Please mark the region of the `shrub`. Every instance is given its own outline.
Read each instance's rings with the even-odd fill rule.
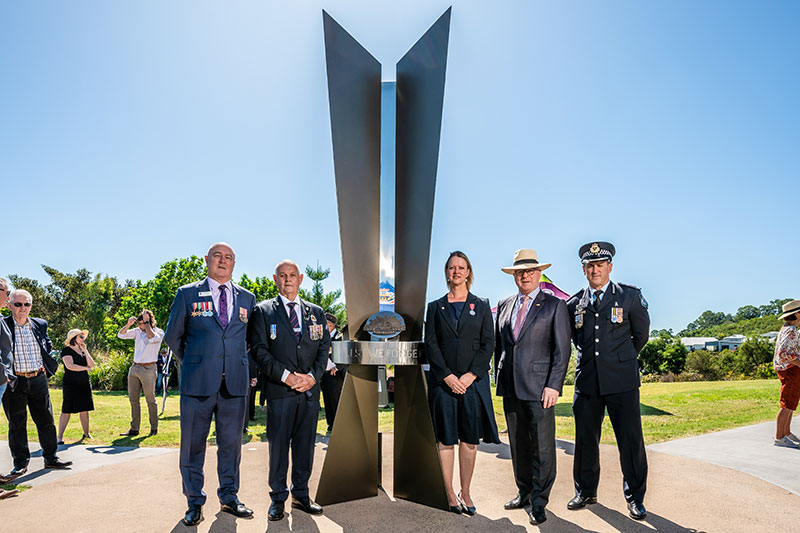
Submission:
[[[777,378],[777,374],[775,370],[772,362],[759,364],[756,369],[754,375],[758,379],[764,379]]]
[[[117,351],[112,351],[108,352],[98,352],[92,355],[95,361],[95,366],[89,374],[93,390],[127,390],[127,377],[128,371],[133,361],[133,354]]]
[[[569,361],[567,372],[565,378],[564,385],[574,385],[575,379],[575,373],[577,362],[577,353],[573,346],[571,357]]]
[[[701,375],[707,380],[713,381],[722,379],[725,374],[720,367],[720,354],[703,350],[696,350],[688,353],[686,357],[686,363],[685,367],[687,372],[692,372]]]

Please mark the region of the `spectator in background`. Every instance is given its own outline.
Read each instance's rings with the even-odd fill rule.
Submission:
[[[800,322],[800,300],[794,300],[782,306],[782,313],[780,317],[784,322],[775,343],[775,352],[773,364],[781,383],[780,396],[780,408],[777,418],[776,436],[774,442],[774,446],[800,448],[800,439],[791,432],[790,428],[792,417],[800,399],[800,336],[797,327]]]
[[[64,444],[63,435],[72,413],[78,413],[83,432],[83,439],[90,439],[89,420],[89,411],[94,410],[89,372],[95,364],[85,344],[85,340],[88,335],[88,330],[72,329],[67,334],[64,348],[61,355],[61,360],[65,369],[62,385],[63,396],[61,413],[58,426],[58,444]]]
[[[11,335],[4,320],[0,320],[0,399],[1,401],[9,382],[14,378],[13,365]],[[8,282],[4,279],[0,277],[0,307],[5,306],[8,302]],[[0,500],[9,497],[17,493],[17,489],[8,490],[0,489]],[[0,484],[4,484],[10,482],[14,477],[0,475]]]
[[[156,326],[156,321],[152,312],[144,308],[138,317],[131,317],[123,328],[119,331],[117,336],[121,339],[134,340],[134,360],[128,374],[128,393],[131,406],[131,422],[129,430],[120,436],[134,436],[139,435],[140,425],[140,394],[144,393],[149,412],[150,436],[156,435],[158,428],[158,410],[155,395],[155,386],[157,374],[156,364],[164,332]],[[130,329],[135,323],[139,327],[135,329]]]
[[[332,430],[347,370],[347,365],[335,364],[332,360],[332,349],[328,360],[326,370],[321,379],[320,386],[325,407],[325,414],[329,433]],[[338,341],[342,339],[342,335],[336,328],[338,321],[337,317],[329,312],[325,314],[328,330],[330,334],[331,341]]]
[[[30,317],[33,301],[32,295],[26,290],[17,289],[11,293],[9,306],[12,315],[3,319],[11,335],[15,378],[12,387],[6,390],[2,402],[9,424],[8,439],[14,466],[11,476],[26,474],[30,458],[30,451],[28,446],[27,415],[28,409],[36,426],[46,469],[62,469],[71,466],[72,461],[61,461],[56,454],[57,450],[57,441],[52,408],[49,394],[48,377],[55,373],[58,364],[51,356],[52,343],[47,333],[47,323],[44,319]]]
[[[164,376],[168,369],[166,368],[167,356],[167,348],[162,348],[159,352],[157,360],[157,375],[155,391],[156,394],[161,394],[165,385],[163,382],[164,380]]]

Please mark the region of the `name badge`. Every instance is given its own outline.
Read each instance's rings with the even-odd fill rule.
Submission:
[[[212,295],[211,291],[204,291],[198,293],[198,297],[211,297]]]

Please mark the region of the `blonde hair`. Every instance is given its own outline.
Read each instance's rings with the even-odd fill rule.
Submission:
[[[449,264],[450,260],[454,257],[458,257],[462,259],[467,263],[467,267],[469,272],[466,279],[466,286],[468,291],[470,290],[474,279],[473,269],[470,260],[464,252],[456,250],[450,253],[446,262],[445,261],[444,269],[446,281],[448,288],[450,287],[450,283],[447,277],[447,271]]]

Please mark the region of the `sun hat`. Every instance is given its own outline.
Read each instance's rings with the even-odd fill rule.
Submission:
[[[520,249],[514,252],[513,264],[510,266],[501,268],[502,271],[506,273],[511,274],[518,270],[525,270],[536,269],[542,271],[550,267],[552,263],[540,263],[538,260],[537,251],[530,249]]]
[[[72,339],[77,335],[82,334],[87,338],[89,331],[87,330],[83,330],[75,328],[70,330],[67,334],[66,339],[64,345],[69,346]]]

